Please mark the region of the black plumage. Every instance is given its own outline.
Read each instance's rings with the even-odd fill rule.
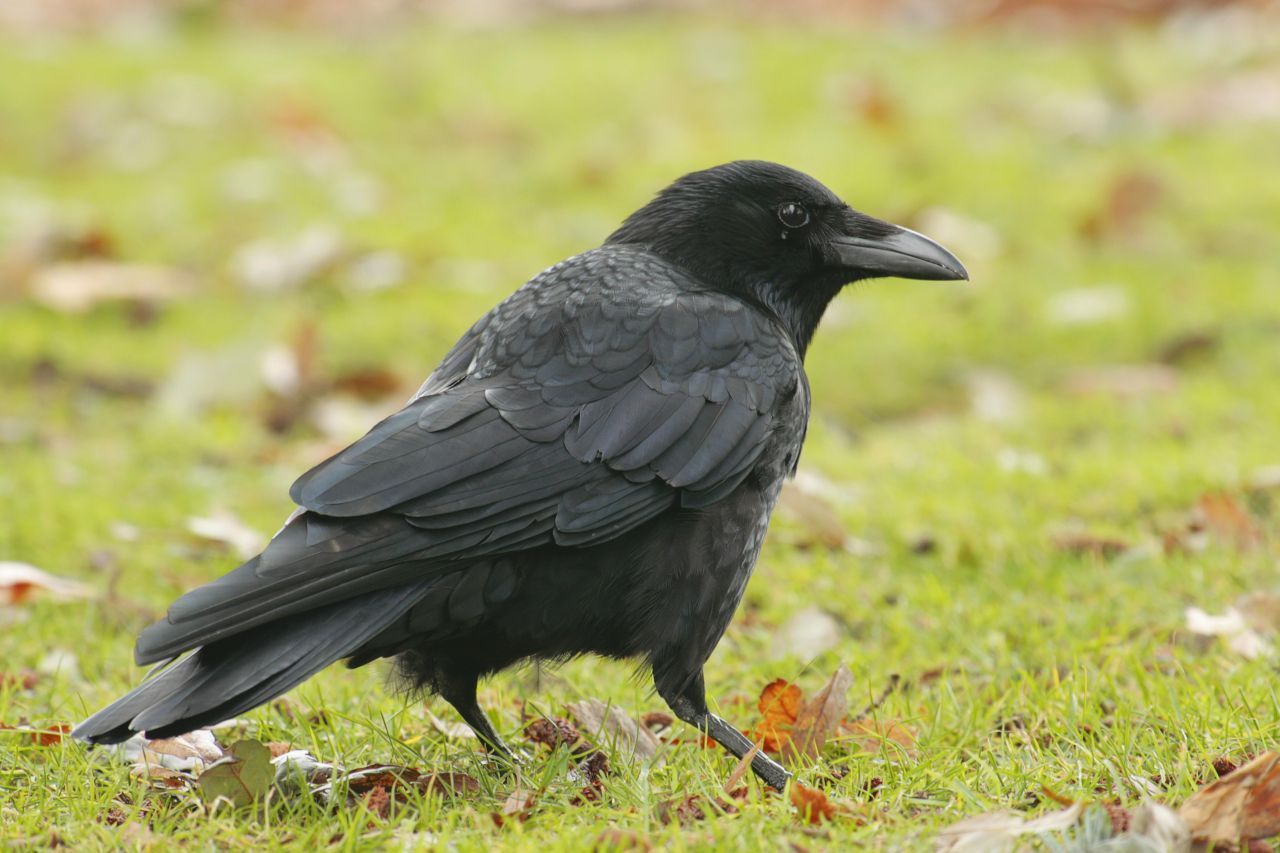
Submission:
[[[354,666],[392,655],[411,683],[443,694],[492,749],[505,749],[475,700],[476,679],[525,659],[560,659],[588,652],[648,662],[658,691],[681,719],[700,727],[740,757],[751,747],[745,736],[707,712],[701,671],[740,601],[782,484],[797,464],[811,405],[802,359],[827,303],[850,281],[877,276],[947,279],[966,277],[957,259],[922,236],[853,211],[814,179],[773,163],[738,162],[686,175],[633,215],[602,246],[561,262],[532,279],[472,326],[409,403],[345,450],[301,476],[290,492],[299,509],[261,554],[215,582],[187,593],[138,638],[134,657],[140,665],[191,654],[77,727],[75,736],[94,743],[116,743],[139,731],[162,737],[212,723],[270,700],[339,658]],[[752,766],[771,785],[785,784],[786,771],[761,754]]]

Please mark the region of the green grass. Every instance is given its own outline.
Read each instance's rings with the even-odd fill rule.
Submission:
[[[348,766],[387,761],[473,773],[483,792],[454,800],[414,799],[387,820],[294,797],[257,810],[201,812],[192,793],[150,795],[126,770],[71,743],[42,748],[0,731],[0,840],[44,845],[53,833],[75,847],[188,843],[202,848],[432,846],[579,849],[610,827],[633,830],[670,847],[926,846],[937,827],[990,808],[1032,808],[1042,785],[1068,798],[1140,800],[1128,777],[1159,778],[1174,805],[1212,777],[1214,758],[1244,756],[1276,744],[1279,713],[1272,662],[1170,641],[1190,604],[1213,611],[1277,581],[1273,546],[1243,552],[1218,541],[1196,554],[1165,554],[1158,544],[1207,490],[1242,493],[1256,469],[1280,462],[1280,250],[1274,126],[1229,119],[1182,126],[1147,117],[1144,105],[1193,85],[1280,62],[1274,53],[1205,59],[1165,34],[1138,30],[1046,42],[1004,33],[921,36],[827,27],[720,25],[698,19],[637,19],[586,26],[557,23],[499,31],[411,30],[357,40],[278,32],[211,30],[140,43],[79,39],[0,43],[0,108],[0,245],[14,245],[37,215],[108,234],[120,258],[174,264],[196,275],[196,291],[142,323],[126,308],[105,306],[83,315],[57,314],[26,299],[11,249],[0,267],[0,554],[105,588],[118,570],[117,599],[31,605],[10,613],[0,635],[0,672],[35,668],[52,648],[75,654],[80,677],[44,677],[31,692],[0,686],[0,723],[77,721],[136,682],[131,637],[179,593],[234,566],[233,557],[191,545],[185,519],[224,506],[266,533],[288,513],[290,480],[335,447],[305,426],[279,436],[264,427],[259,399],[227,402],[192,418],[162,417],[149,401],[86,390],[79,376],[164,378],[190,353],[268,346],[315,324],[322,376],[372,364],[391,368],[409,389],[478,314],[543,266],[598,243],[623,216],[678,173],[742,156],[775,159],[810,171],[865,211],[917,225],[932,205],[987,225],[998,244],[938,233],[971,267],[972,285],[871,282],[844,294],[808,356],[816,412],[802,466],[842,487],[835,511],[868,554],[797,548],[803,524],[779,518],[738,616],[707,668],[710,695],[742,727],[756,722],[755,709],[730,702],[781,676],[816,691],[841,661],[857,676],[850,706],[861,708],[898,672],[909,684],[875,712],[918,731],[917,753],[868,752],[838,741],[799,776],[811,782],[847,769],[830,793],[865,805],[863,821],[843,820],[809,835],[785,801],[755,790],[740,814],[683,827],[659,823],[657,804],[692,792],[714,797],[734,763],[721,753],[677,745],[652,769],[614,756],[601,803],[572,807],[566,754],[537,755],[525,776],[548,787],[528,821],[492,822],[512,783],[427,724],[424,706],[386,693],[383,668],[326,672],[292,694],[301,705],[328,709],[332,724],[314,727],[263,709],[244,718],[250,736],[290,742]],[[355,295],[336,274],[283,294],[254,294],[237,285],[230,258],[249,239],[293,236],[315,222],[336,226],[353,248],[396,251],[407,265],[403,285]],[[520,705],[553,714],[578,697],[600,697],[637,714],[662,706],[628,666],[587,658],[550,672],[506,672],[481,695],[502,733],[520,740]],[[1069,373],[1088,366],[1151,362],[1169,341],[1204,332],[1216,346],[1179,368],[1174,390],[1126,397],[1070,394]],[[775,627],[816,602],[847,626],[841,644],[812,661],[771,657]],[[1162,187],[1150,213],[1086,238],[1080,222],[1102,210],[1115,180],[1140,172]],[[1124,291],[1128,311],[1092,325],[1054,323],[1049,302],[1060,292],[1099,285]],[[981,368],[1009,378],[1026,396],[1020,416],[992,423],[969,411],[967,378]],[[1057,549],[1054,536],[1076,528],[1122,537],[1139,547],[1110,561]],[[1085,98],[1109,114],[1097,127],[1072,128],[1067,105]],[[268,174],[259,198],[235,199],[228,172]],[[878,87],[892,108],[887,124],[856,105],[863,87]],[[150,826],[150,836],[106,823],[111,807]],[[1275,531],[1268,494],[1250,498],[1265,530]],[[1038,460],[1029,472],[1000,464],[1012,450]],[[117,521],[137,527],[136,542],[115,537]],[[40,362],[57,364],[53,379],[32,380]],[[937,546],[921,555],[911,545],[926,533]]]

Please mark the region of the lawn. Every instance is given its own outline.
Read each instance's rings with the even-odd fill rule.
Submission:
[[[473,319],[541,268],[592,245],[674,176],[744,156],[781,161],[814,174],[861,209],[931,233],[968,264],[970,284],[876,281],[852,287],[832,309],[806,360],[816,406],[799,483],[776,518],[741,611],[706,669],[712,704],[743,729],[760,722],[755,697],[778,677],[813,695],[842,663],[852,671],[851,716],[871,705],[860,735],[845,730],[796,773],[851,812],[816,826],[754,782],[729,814],[689,815],[718,797],[736,762],[675,727],[654,761],[636,761],[611,745],[598,799],[583,802],[569,749],[547,750],[522,734],[526,722],[596,697],[637,716],[664,708],[629,665],[592,659],[502,674],[481,688],[499,731],[530,754],[518,784],[535,795],[500,821],[516,780],[430,720],[457,721],[448,705],[395,696],[383,665],[330,670],[217,736],[287,743],[348,768],[383,762],[471,775],[479,788],[452,797],[412,792],[387,810],[278,794],[261,807],[206,809],[194,790],[157,788],[107,752],[0,729],[0,838],[5,844],[220,848],[401,846],[569,850],[600,842],[692,848],[929,848],[938,828],[990,809],[1053,812],[1056,798],[1132,807],[1152,796],[1175,807],[1219,772],[1280,742],[1274,658],[1186,630],[1188,606],[1219,614],[1244,595],[1278,587],[1275,539],[1280,512],[1280,181],[1275,180],[1279,47],[1262,29],[1156,26],[1047,38],[996,29],[931,34],[831,25],[642,16],[485,29],[416,26],[359,36],[201,25],[117,38],[0,39],[0,203],[0,556],[88,584],[92,596],[64,602],[40,594],[0,612],[0,724],[40,728],[79,720],[137,682],[131,639],[180,592],[233,568],[235,551],[189,532],[190,519],[225,513],[264,536],[288,515],[291,480],[397,406]],[[150,265],[155,293],[101,299],[102,271]],[[792,639],[796,616],[832,628],[819,642]],[[58,282],[93,303],[81,309],[58,297]],[[700,796],[681,822],[667,806]]]

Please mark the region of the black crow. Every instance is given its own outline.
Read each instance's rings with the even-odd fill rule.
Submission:
[[[185,657],[77,727],[75,737],[94,743],[117,743],[138,732],[165,738],[224,720],[277,697],[340,658],[351,668],[392,655],[409,683],[445,697],[491,750],[507,750],[476,700],[477,679],[521,661],[565,659],[585,653],[643,660],[651,669],[657,691],[681,720],[703,730],[739,758],[753,747],[745,736],[706,708],[703,669],[741,599],[784,479],[795,472],[811,408],[804,355],[828,302],[849,282],[881,276],[943,280],[968,278],[963,265],[943,247],[916,233],[857,212],[812,178],[778,164],[743,160],[683,176],[630,217],[602,245],[541,272],[477,322],[456,344],[409,403],[348,448],[304,474],[290,490],[298,509],[262,553],[228,574],[183,596],[136,640],[135,660],[145,664]],[[782,789],[789,774],[761,753],[751,766],[766,783]]]

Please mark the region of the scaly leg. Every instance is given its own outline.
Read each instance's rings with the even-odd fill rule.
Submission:
[[[710,712],[706,706],[703,676],[700,672],[680,691],[664,691],[662,685],[658,685],[659,693],[679,719],[701,730],[735,756],[742,759],[755,745],[735,727]],[[792,775],[762,751],[758,751],[752,759],[751,768],[760,779],[775,789],[783,790]]]

